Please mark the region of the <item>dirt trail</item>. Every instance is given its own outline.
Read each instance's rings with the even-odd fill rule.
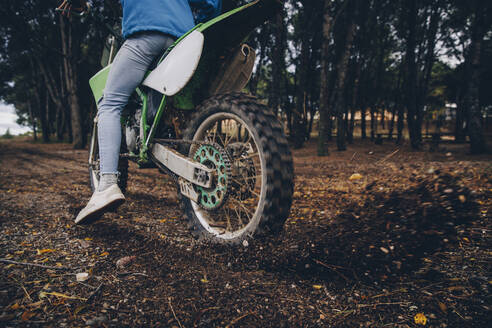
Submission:
[[[90,196],[86,163],[87,151],[74,151],[67,145],[45,145],[0,141],[0,259],[7,260],[0,263],[0,326],[59,326],[246,327],[384,327],[417,327],[415,315],[422,313],[430,327],[487,327],[492,301],[491,253],[492,156],[472,157],[466,155],[464,146],[444,145],[447,149],[438,153],[416,152],[387,143],[381,147],[362,141],[345,152],[335,152],[325,158],[314,157],[315,143],[295,152],[296,183],[293,210],[280,237],[233,248],[199,243],[190,236],[176,202],[175,186],[171,180],[154,169],[139,170],[131,164],[127,202],[115,213],[106,214],[104,219],[89,227],[72,226],[73,218]],[[117,268],[116,261],[127,256],[134,256],[124,268]],[[46,268],[7,263],[9,260],[54,267]],[[77,283],[75,273],[89,273],[89,280]],[[349,179],[355,173],[360,174],[360,179]]]

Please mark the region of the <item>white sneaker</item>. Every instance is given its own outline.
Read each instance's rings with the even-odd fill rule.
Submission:
[[[75,224],[87,224],[91,223],[97,219],[105,212],[109,210],[117,207],[122,204],[126,200],[120,189],[116,184],[115,184],[105,190],[100,192],[96,191],[92,196],[85,208],[83,208],[77,216],[75,220]]]

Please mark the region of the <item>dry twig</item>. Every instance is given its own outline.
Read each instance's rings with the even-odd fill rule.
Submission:
[[[46,269],[59,270],[67,270],[70,268],[65,267],[51,266],[41,265],[41,264],[22,262],[14,261],[6,259],[0,259],[0,262],[12,264],[21,265],[38,267]]]
[[[180,327],[181,328],[183,328],[179,320],[176,315],[171,302],[171,297],[168,298],[168,299],[171,310],[175,319],[178,323]]]

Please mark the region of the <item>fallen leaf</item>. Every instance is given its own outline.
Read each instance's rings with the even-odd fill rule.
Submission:
[[[444,303],[440,302],[438,302],[439,307],[442,312],[446,313],[447,311],[447,307]]]
[[[42,255],[42,254],[51,252],[55,252],[57,250],[51,249],[37,249],[37,255]]]
[[[389,252],[389,250],[388,249],[384,247],[380,247],[380,249],[383,253],[388,254]]]
[[[313,285],[313,288],[316,289],[320,289],[324,286],[320,285]]]
[[[109,254],[110,253],[106,251],[102,253],[101,252],[100,256],[108,256]]]
[[[362,175],[358,173],[355,173],[353,174],[349,177],[350,182],[351,181],[353,181],[362,179],[363,177]]]
[[[35,315],[35,313],[29,311],[25,311],[22,315],[21,317],[22,321],[27,321]]]
[[[10,308],[10,309],[15,310],[16,310],[20,307],[18,303],[13,304]]]
[[[206,278],[202,278],[201,281],[203,283],[208,283],[209,282]]]
[[[26,305],[29,307],[34,308],[40,308],[41,306],[44,302],[45,301],[41,300],[40,301]]]
[[[427,320],[426,316],[422,313],[417,313],[414,317],[414,322],[419,325],[423,325],[425,326],[427,322]]]
[[[466,197],[463,195],[459,195],[459,197],[458,197],[461,203],[465,203],[466,201]]]
[[[44,298],[48,296],[46,295],[50,295],[62,298],[71,299],[83,300],[85,301],[87,299],[81,297],[73,296],[68,295],[57,292],[45,292],[41,291],[39,294],[39,298]]]
[[[92,241],[93,239],[94,238],[87,237],[83,239],[87,241]]]

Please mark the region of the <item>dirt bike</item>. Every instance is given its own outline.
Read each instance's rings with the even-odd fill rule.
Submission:
[[[176,179],[180,203],[195,237],[223,243],[240,243],[248,239],[278,233],[282,228],[291,208],[293,189],[293,165],[290,150],[281,124],[271,110],[252,96],[240,93],[251,76],[255,60],[255,51],[242,42],[251,31],[271,17],[282,6],[278,0],[257,0],[231,10],[207,22],[199,24],[176,41],[159,59],[149,71],[141,84],[136,90],[136,106],[128,111],[122,120],[123,136],[119,166],[120,175],[119,184],[122,191],[126,189],[128,173],[128,160],[135,161],[141,167],[147,167],[153,164]],[[89,152],[89,172],[92,189],[96,190],[99,180],[99,161],[96,116],[94,123]],[[110,68],[110,64],[94,75],[89,81],[96,103],[101,99]],[[112,46],[109,57],[109,62],[115,52]]]

